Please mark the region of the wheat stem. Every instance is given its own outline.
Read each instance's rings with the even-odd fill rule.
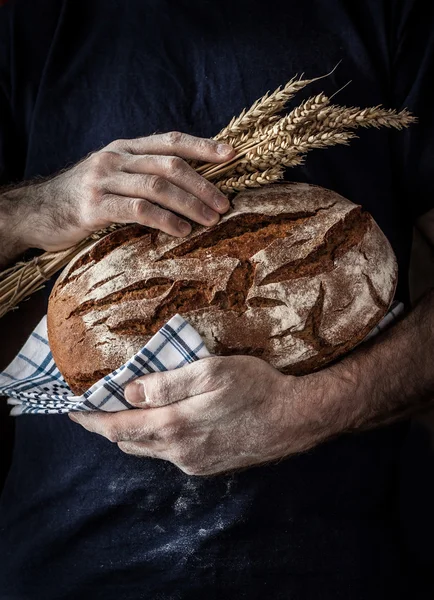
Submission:
[[[339,144],[347,145],[356,136],[352,130],[358,127],[385,127],[401,129],[417,121],[407,110],[399,111],[385,109],[380,106],[365,108],[330,105],[327,96],[320,94],[303,102],[284,117],[276,116],[297,91],[320,78],[306,80],[294,78],[284,86],[256,101],[250,109],[245,110],[217,135],[215,139],[232,142],[236,151],[235,157],[223,164],[207,163],[199,166],[194,163],[195,170],[209,180],[213,181],[225,193],[230,194],[279,181],[283,176],[285,167],[291,167],[302,164],[306,155],[310,150],[324,148]],[[72,248],[58,252],[47,252],[29,262],[21,262],[0,273],[0,317],[43,286],[45,281],[70,262],[78,253],[92,245],[94,241],[123,226],[115,223],[106,229],[93,234]]]

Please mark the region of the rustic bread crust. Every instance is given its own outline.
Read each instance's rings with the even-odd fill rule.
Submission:
[[[48,331],[50,346],[57,365],[74,392],[81,393],[101,377],[118,367],[139,350],[160,327],[177,312],[183,315],[202,335],[210,352],[218,354],[251,354],[266,360],[286,374],[303,374],[314,371],[347,352],[361,341],[386,313],[392,301],[397,281],[397,264],[391,246],[371,216],[356,205],[330,190],[311,185],[286,183],[240,193],[233,201],[233,208],[214,228],[195,227],[188,238],[175,238],[161,232],[134,225],[112,233],[75,258],[58,279],[50,297],[48,313]]]

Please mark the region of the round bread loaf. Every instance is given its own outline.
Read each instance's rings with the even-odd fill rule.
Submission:
[[[61,274],[51,294],[48,311],[48,331],[50,347],[59,369],[74,392],[81,393],[103,376],[120,366],[142,347],[172,315],[179,313],[201,334],[210,352],[221,355],[250,354],[266,360],[284,373],[303,374],[313,371],[347,352],[361,341],[386,313],[393,299],[397,278],[397,263],[390,244],[369,213],[334,192],[312,185],[287,183],[239,193],[233,201],[233,209],[211,228],[196,226],[187,238],[176,238],[155,230],[134,225],[113,232],[76,257]]]

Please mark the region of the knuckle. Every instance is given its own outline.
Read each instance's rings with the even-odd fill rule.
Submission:
[[[182,469],[187,468],[194,468],[194,458],[190,449],[185,446],[179,446],[172,449],[171,456],[172,460]]]
[[[213,184],[212,184],[204,178],[200,177],[195,183],[195,191],[197,194],[202,196],[208,194],[208,193],[213,192]]]
[[[160,428],[159,434],[163,440],[167,442],[172,443],[176,442],[180,437],[180,431],[177,425],[173,424],[169,424],[164,426]]]
[[[184,134],[178,131],[171,131],[166,134],[166,138],[169,145],[174,146],[180,144],[184,139]]]
[[[116,426],[110,425],[106,428],[105,436],[110,442],[114,443],[118,443],[122,441],[122,440],[120,432]]]
[[[82,184],[85,191],[85,196],[88,201],[92,204],[98,203],[102,200],[103,194],[103,177],[99,175],[93,170],[89,170],[83,174],[82,179]]]
[[[107,151],[113,151],[118,152],[124,149],[124,148],[126,144],[126,140],[122,139],[116,139],[106,146],[105,149]]]
[[[173,231],[177,230],[177,223],[178,219],[174,214],[169,211],[163,209],[150,203],[148,208],[145,213],[146,224],[150,227],[158,229],[164,231]],[[153,397],[158,400],[158,396],[154,392]]]
[[[145,219],[149,217],[149,204],[145,201],[138,198],[131,199],[130,207],[130,211],[133,217],[141,220]]]
[[[133,448],[131,443],[125,442],[117,442],[117,444],[120,450],[126,454],[132,454],[134,453]]]
[[[140,442],[143,436],[143,428],[140,424],[135,427],[129,427],[125,428],[122,432],[122,441],[131,443]]]
[[[158,223],[164,227],[175,228],[176,230],[177,226],[177,219],[174,214],[169,211],[165,210],[160,210],[158,213],[158,217],[157,219]]]
[[[227,386],[230,382],[231,375],[230,370],[224,369],[222,364],[218,359],[214,360],[212,359],[203,361],[206,363],[203,366],[201,373],[202,377],[206,384],[210,384],[214,387],[223,387]]]
[[[146,394],[150,403],[156,406],[164,405],[170,401],[170,386],[168,382],[166,377],[161,377],[156,374],[157,376],[153,377],[151,376],[146,383]]]
[[[176,456],[175,464],[186,474],[193,476],[203,476],[206,472],[204,465],[200,464],[190,453],[181,453]]]
[[[165,179],[157,175],[151,175],[146,178],[146,188],[150,191],[156,194],[163,193],[167,188],[167,183]]]
[[[174,156],[172,157],[168,157],[167,162],[168,169],[170,173],[174,175],[178,175],[184,172],[186,163],[185,164],[184,160],[179,157]]]
[[[184,198],[183,199],[183,205],[187,208],[197,213],[201,213],[201,204],[202,204],[196,197],[191,194],[186,194]]]
[[[113,165],[113,161],[115,153],[109,150],[102,150],[93,154],[90,158],[93,169],[97,172],[104,172]]]
[[[175,442],[181,439],[182,435],[182,423],[178,420],[170,419],[161,425],[159,429],[159,434],[161,438],[169,442]]]
[[[200,138],[197,143],[198,143],[198,147],[201,151],[208,152],[211,148],[211,150],[215,151],[216,145],[216,143],[208,139],[202,138]]]

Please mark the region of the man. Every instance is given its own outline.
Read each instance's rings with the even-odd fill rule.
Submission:
[[[397,518],[397,470],[407,428],[404,422],[366,432],[376,425],[390,423],[431,403],[434,392],[434,299],[432,291],[411,311],[406,280],[413,223],[434,243],[433,146],[433,94],[428,81],[433,62],[433,10],[416,1],[398,2],[255,2],[85,1],[24,0],[8,3],[0,14],[0,164],[3,189],[0,202],[3,265],[30,247],[52,250],[64,248],[110,222],[139,222],[180,236],[188,233],[183,216],[204,224],[216,222],[227,209],[226,199],[192,170],[183,159],[222,162],[232,151],[207,139],[256,98],[302,71],[311,77],[327,72],[342,58],[338,73],[310,90],[334,90],[354,79],[339,95],[340,104],[407,106],[419,117],[419,125],[404,133],[365,132],[351,148],[336,148],[310,155],[305,166],[287,176],[332,188],[371,212],[393,245],[401,272],[396,297],[406,303],[407,316],[389,331],[335,365],[300,379],[285,376],[253,357],[210,358],[169,373],[152,374],[126,388],[126,399],[141,410],[73,417],[80,427],[65,416],[18,417],[14,460],[3,495],[0,514],[0,598],[72,599],[80,597],[136,599],[255,598],[359,599],[409,598],[414,586],[400,539]]]

